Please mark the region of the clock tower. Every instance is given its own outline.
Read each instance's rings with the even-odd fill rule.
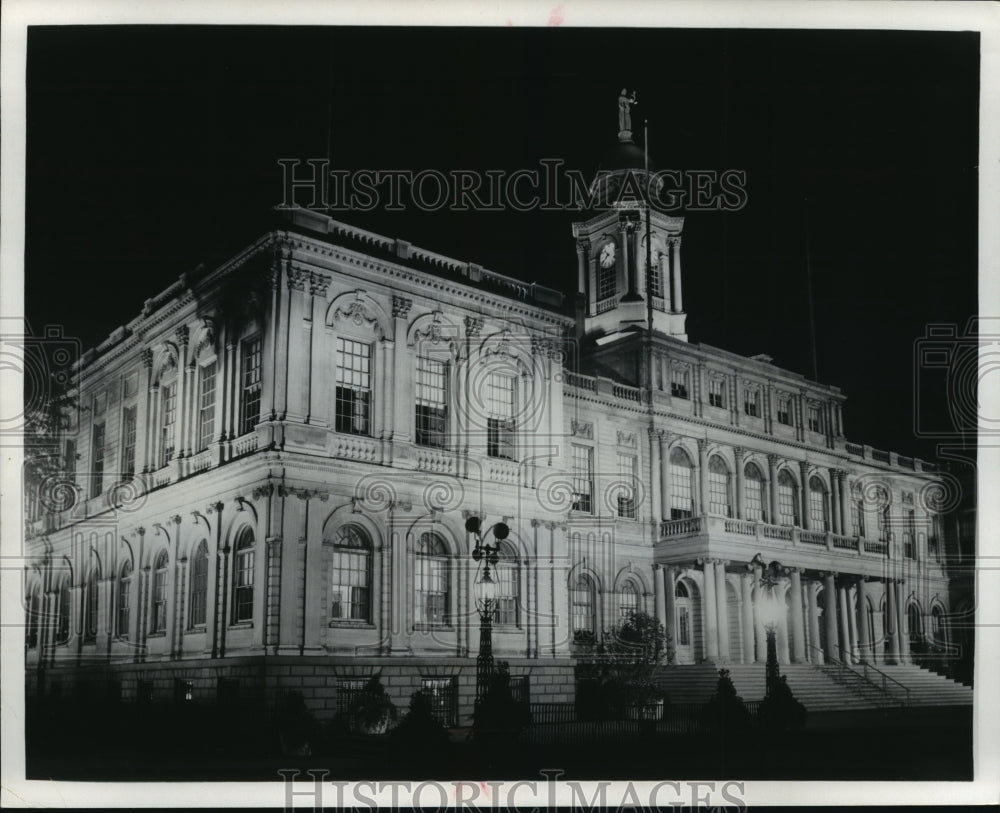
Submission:
[[[680,251],[684,217],[664,213],[657,205],[661,185],[647,156],[635,143],[632,136],[630,106],[637,103],[635,93],[630,98],[624,89],[619,98],[619,129],[617,143],[607,157],[589,189],[591,200],[587,220],[573,224],[578,260],[578,323],[582,324],[582,340],[605,344],[617,336],[648,328],[651,322],[653,331],[687,342],[682,296]]]

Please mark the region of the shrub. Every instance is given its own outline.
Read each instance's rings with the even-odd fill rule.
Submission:
[[[741,734],[747,731],[751,725],[751,717],[742,699],[737,693],[730,676],[729,670],[723,669],[719,671],[719,677],[715,693],[705,706],[702,713],[703,722],[712,731],[721,734]]]

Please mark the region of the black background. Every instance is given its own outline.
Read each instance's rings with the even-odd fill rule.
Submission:
[[[928,425],[947,424],[947,394],[940,388],[914,394],[914,346],[930,323],[965,323],[976,312],[979,41],[977,33],[830,31],[579,29],[259,28],[143,26],[31,28],[28,41],[26,313],[34,330],[57,323],[89,347],[138,314],[144,301],[200,262],[218,260],[255,238],[282,193],[279,159],[323,158],[330,146],[338,169],[536,169],[542,158],[556,158],[590,176],[617,138],[617,95],[622,86],[639,91],[633,129],[648,118],[651,157],[657,169],[741,169],[747,173],[748,204],[738,213],[689,213],[684,225],[684,300],[690,339],[745,354],[769,353],[778,365],[812,376],[806,275],[805,200],[807,196],[819,379],[846,391],[845,425],[850,440],[933,458],[934,442],[914,435],[914,397]],[[581,216],[566,212],[427,213],[342,213],[337,218],[508,274],[573,292],[577,259],[569,224]]]

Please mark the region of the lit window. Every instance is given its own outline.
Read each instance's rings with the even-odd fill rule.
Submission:
[[[777,418],[779,423],[788,426],[793,426],[791,410],[791,399],[786,396],[779,396],[777,403]]]
[[[191,570],[191,587],[189,607],[189,623],[192,628],[198,628],[206,625],[207,592],[209,563],[207,542],[203,539],[199,544],[192,559]]]
[[[618,454],[618,460],[620,487],[618,498],[618,517],[636,519],[636,458],[631,455]]]
[[[497,584],[497,591],[495,620],[498,625],[516,626],[519,622],[519,576],[520,572],[517,554],[508,542],[504,542],[499,547],[499,560],[493,571]]]
[[[153,601],[153,633],[162,633],[166,632],[167,614],[167,592],[168,558],[166,551],[161,551],[156,560],[154,570]]]
[[[675,397],[687,399],[689,396],[688,375],[688,371],[686,367],[676,366],[671,366],[671,395]]]
[[[254,576],[254,534],[249,528],[244,528],[240,533],[234,546],[233,614],[232,623],[250,622],[253,617]]]
[[[253,430],[259,421],[262,389],[262,339],[258,336],[245,340],[242,345],[242,388],[240,434],[245,434]]]
[[[765,485],[763,475],[759,467],[753,463],[748,463],[745,467],[745,505],[746,519],[761,522],[766,522],[766,504],[764,487]]]
[[[176,412],[176,382],[162,385],[161,392],[162,409],[161,432],[161,448],[160,463],[161,467],[167,465],[174,455],[174,439]]]
[[[747,416],[754,417],[759,417],[760,413],[760,393],[758,389],[754,388],[748,388],[744,390],[744,411]]]
[[[133,570],[131,562],[126,560],[122,567],[119,575],[118,588],[117,629],[117,637],[121,640],[129,640],[131,588]]]
[[[807,409],[807,424],[810,431],[815,432],[822,432],[822,426],[820,408],[817,406],[809,406]]]
[[[85,637],[86,641],[94,641],[97,637],[99,614],[99,591],[100,571],[98,567],[92,571],[86,587]]]
[[[777,486],[778,508],[778,521],[780,525],[791,526],[797,526],[799,522],[798,487],[794,479],[786,470],[782,470],[778,476]]]
[[[365,435],[370,433],[371,387],[371,349],[368,344],[338,337],[337,341],[335,419],[337,432]]]
[[[580,575],[572,591],[573,621],[574,632],[585,632],[593,634],[595,630],[595,598],[593,584],[587,576]]]
[[[136,406],[124,408],[122,415],[122,462],[121,469],[123,479],[129,480],[134,476],[135,468],[136,428]]]
[[[809,513],[812,529],[818,531],[826,531],[830,530],[829,513],[829,506],[825,486],[819,478],[814,476],[809,481]]]
[[[91,476],[91,489],[90,498],[101,495],[103,488],[104,449],[105,427],[103,422],[93,426],[92,435]]]
[[[589,513],[593,512],[593,448],[575,445],[572,447],[573,457],[573,498],[572,509],[578,511]]]
[[[514,460],[515,456],[515,425],[513,420],[516,388],[515,379],[511,376],[498,373],[491,373],[486,381],[487,431],[487,452],[490,457]]]
[[[712,378],[709,382],[709,402],[712,407],[725,408],[725,380],[721,378]]]
[[[334,543],[331,567],[331,594],[330,621],[347,620],[370,622],[371,618],[370,586],[371,580],[371,545],[367,536],[361,529],[354,526],[342,526]]]
[[[421,445],[442,448],[446,448],[448,444],[447,427],[447,404],[449,365],[445,362],[423,357],[417,357],[417,370],[415,419],[416,425],[416,442]]]
[[[677,519],[691,517],[693,512],[692,464],[687,454],[678,447],[671,451],[669,460],[671,484],[671,519]]]
[[[620,595],[619,608],[619,623],[622,624],[628,621],[633,614],[639,612],[639,594],[633,582],[628,581],[623,584]]]
[[[449,623],[449,586],[450,570],[447,549],[443,541],[437,534],[426,532],[421,535],[415,557],[416,596],[415,621],[419,624],[445,625]]]
[[[717,455],[713,455],[709,462],[709,512],[726,517],[731,515],[731,501],[730,474],[726,463]]]
[[[199,412],[198,447],[199,451],[207,449],[213,440],[215,424],[216,374],[216,363],[212,362],[201,367],[199,375]]]

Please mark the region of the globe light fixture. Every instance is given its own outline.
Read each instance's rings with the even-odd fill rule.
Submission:
[[[471,554],[474,561],[481,564],[481,569],[475,584],[476,602],[481,622],[479,652],[477,659],[477,685],[476,702],[478,703],[488,692],[494,669],[494,663],[492,653],[492,623],[497,604],[498,586],[491,569],[496,567],[499,560],[499,546],[509,535],[511,529],[503,522],[497,522],[483,534],[481,527],[481,519],[477,516],[469,516],[465,525],[467,532],[474,535],[475,545]],[[491,533],[494,540],[493,545],[484,540]]]

